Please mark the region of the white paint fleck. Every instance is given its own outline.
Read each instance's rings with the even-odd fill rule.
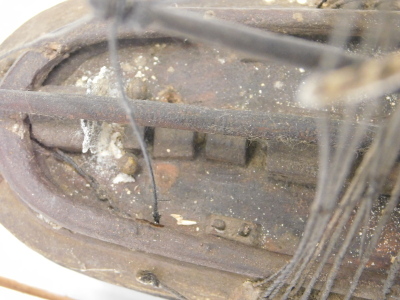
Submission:
[[[12,132],[16,134],[21,138],[19,139],[24,139],[25,129],[23,125],[18,123],[16,123],[12,126],[11,131]]]
[[[140,71],[138,71],[135,75],[134,77],[138,78],[142,78],[146,76]]]
[[[178,214],[171,214],[170,216],[176,219],[177,223],[177,225],[183,225],[188,226],[197,224],[197,222],[196,221],[188,220],[184,220],[182,216]]]
[[[278,89],[282,89],[284,85],[284,83],[280,81],[276,81],[274,84],[274,88]]]

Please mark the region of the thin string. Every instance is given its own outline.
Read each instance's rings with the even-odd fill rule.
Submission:
[[[93,20],[93,16],[85,16],[69,24],[51,32],[43,35],[30,42],[26,43],[22,45],[0,54],[0,60],[1,60],[19,51],[37,47],[48,42],[52,42],[56,41],[59,37],[63,36],[69,33],[73,30]]]
[[[142,137],[136,121],[134,110],[127,97],[124,89],[124,85],[122,77],[122,71],[120,67],[119,61],[117,40],[118,28],[121,23],[121,19],[119,16],[123,14],[118,12],[123,12],[124,8],[124,1],[117,1],[117,14],[114,17],[114,21],[110,23],[108,40],[109,46],[111,64],[115,72],[119,95],[118,99],[126,114],[129,119],[132,128],[139,143],[149,174],[152,186],[153,206],[153,219],[156,224],[159,224],[161,216],[158,210],[158,202],[157,189],[152,165],[145,143]]]

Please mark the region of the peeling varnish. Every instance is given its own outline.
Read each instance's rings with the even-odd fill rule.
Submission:
[[[111,272],[116,274],[120,274],[121,272],[119,270],[113,269],[108,269],[96,268],[92,268],[88,269],[84,268],[85,269],[73,269],[75,270],[83,272]]]
[[[45,217],[41,214],[39,214],[37,215],[38,219],[39,219],[43,221],[49,225],[54,229],[58,230],[62,228],[63,227],[59,225],[52,221],[51,221]]]
[[[117,274],[118,274],[122,273],[120,271],[116,269],[104,268],[87,268],[85,264],[81,261],[78,258],[75,254],[72,249],[69,252],[76,260],[79,266],[79,268],[70,268],[73,270],[81,272],[109,272]]]

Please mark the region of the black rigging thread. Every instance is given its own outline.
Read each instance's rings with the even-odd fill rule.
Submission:
[[[98,199],[102,201],[111,201],[111,199],[107,193],[105,188],[91,175],[81,168],[75,161],[75,160],[66,153],[58,148],[54,148],[48,147],[43,144],[36,139],[31,135],[31,139],[33,143],[40,147],[41,151],[45,152],[51,155],[56,159],[60,161],[64,162],[68,164],[83,178],[84,178],[94,191]]]
[[[118,44],[117,35],[119,26],[123,24],[126,12],[132,10],[132,1],[91,1],[91,4],[95,6],[97,15],[105,19],[111,18],[112,21],[109,26],[108,42],[109,48],[111,65],[115,73],[115,77],[118,89],[119,95],[118,99],[126,114],[129,119],[131,127],[139,143],[150,178],[152,187],[153,205],[153,219],[156,224],[159,224],[161,216],[158,210],[158,201],[157,188],[152,165],[146,146],[139,129],[136,120],[134,109],[130,104],[125,92],[122,73],[119,63],[118,50]]]
[[[338,58],[338,65],[341,66],[363,60],[363,58],[347,54],[340,49],[309,41],[298,38],[279,35],[260,31],[216,20],[205,20],[195,14],[178,12],[165,6],[165,2],[157,1],[140,1],[118,0],[111,1],[99,0],[90,0],[95,16],[104,20],[111,19],[112,21],[109,27],[109,44],[111,65],[114,68],[120,97],[118,98],[128,117],[139,142],[150,176],[153,188],[153,221],[158,224],[161,216],[158,211],[157,189],[151,162],[136,123],[134,110],[129,104],[124,89],[121,70],[118,62],[117,43],[117,35],[119,26],[123,25],[132,27],[138,30],[142,30],[148,26],[153,25],[164,31],[197,40],[224,45],[247,54],[251,57],[262,58],[269,56],[294,64],[310,67],[315,67],[321,57],[327,53]]]
[[[281,36],[264,34],[258,31],[239,26],[213,20],[206,21],[195,15],[179,12],[142,1],[115,1],[94,0],[90,2],[104,5],[95,7],[101,13],[99,18],[106,19],[111,18],[113,21],[109,29],[109,40],[111,60],[117,79],[120,95],[120,102],[125,109],[136,134],[134,112],[127,102],[127,98],[124,91],[121,71],[118,63],[117,42],[117,32],[120,24],[144,27],[151,23],[166,31],[203,41],[222,44],[246,53],[253,57],[264,58],[268,55],[293,63],[315,67],[324,53],[331,57],[339,57],[337,66],[360,60],[343,54],[342,50],[336,48],[291,38],[287,39]],[[347,147],[338,147],[338,151],[331,153],[329,147],[329,136],[331,132],[326,123],[319,126],[324,132],[323,136],[321,161],[323,172],[321,176],[319,186],[320,190],[313,207],[313,214],[310,219],[302,241],[305,248],[299,247],[292,261],[277,275],[277,279],[267,292],[272,298],[290,280],[290,288],[297,284],[300,276],[311,268],[313,258],[323,251],[331,252],[337,238],[341,231],[336,231],[335,226],[346,221],[351,209],[356,206],[362,197],[366,196],[368,202],[359,208],[359,214],[352,226],[347,239],[348,241],[363,221],[368,219],[365,212],[370,210],[370,203],[376,195],[371,192],[366,191],[365,182],[377,172],[378,168],[370,167],[386,156],[382,154],[373,164],[371,160],[382,147],[372,148],[364,167],[365,173],[359,172],[353,179],[352,185],[348,188],[342,202],[347,208],[334,211],[334,206],[338,201],[338,196],[342,189],[342,184],[347,177],[353,156],[349,153],[356,149],[360,138],[366,132],[363,126],[358,127],[355,139],[349,134],[349,127],[343,127],[344,133],[339,138],[339,144]],[[158,211],[157,192],[150,160],[147,155],[144,143],[140,135],[138,139],[152,178],[153,184],[154,207],[153,216],[155,223],[159,223],[160,217]],[[366,261],[375,245],[376,241],[372,241],[364,250],[361,256],[362,263],[356,274],[349,292],[350,297],[356,286]],[[322,297],[329,293],[342,257],[342,252],[347,249],[347,243],[345,243],[331,272]],[[320,273],[315,271],[312,281],[309,286],[311,290]],[[389,144],[384,146],[375,139],[377,143],[389,152],[390,146],[397,150],[396,145]],[[319,217],[317,213],[323,213],[335,211],[333,216],[325,216]],[[382,226],[375,230],[378,239],[384,223],[382,218]],[[142,13],[139,19],[131,22],[130,18],[139,16],[138,12]],[[391,273],[396,273],[398,269],[398,262]],[[291,47],[295,47],[297,56],[291,52]],[[315,244],[321,241],[321,247],[315,249]],[[322,194],[333,195],[328,198],[322,198]],[[266,42],[274,47],[265,49]],[[330,241],[328,236],[333,232],[334,236]],[[289,294],[288,289],[283,298],[287,298]],[[385,287],[385,294],[388,290],[389,282]],[[392,140],[397,139],[390,131]],[[328,161],[333,156],[334,164]],[[332,165],[334,169],[327,173]],[[381,174],[384,168],[379,167]],[[343,154],[347,160],[343,162]],[[389,204],[388,215],[391,212]],[[327,190],[322,188],[329,185]],[[392,157],[394,153],[387,153]],[[384,142],[389,142],[389,137]],[[340,165],[346,167],[341,169]]]
[[[118,4],[122,7],[118,17],[120,24],[141,31],[149,27],[180,37],[187,38],[206,43],[220,45],[243,53],[246,57],[264,60],[269,58],[273,58],[291,64],[311,68],[319,67],[320,60],[327,55],[337,58],[337,68],[357,62],[361,62],[365,60],[364,56],[351,54],[340,48],[291,36],[284,35],[260,30],[241,25],[215,19],[204,19],[201,15],[187,11],[182,11],[166,6],[170,1],[153,1],[115,0],[111,1],[99,0],[89,0],[97,17],[108,18],[115,16]]]
[[[399,109],[386,122],[382,121],[377,135],[348,187],[344,189],[349,173],[349,167],[354,162],[357,149],[361,137],[366,134],[365,125],[359,125],[355,132],[350,135],[349,126],[343,126],[338,137],[338,144],[334,152],[330,148],[328,136],[332,134],[332,129],[327,126],[326,121],[318,126],[321,131],[320,150],[320,163],[325,162],[325,166],[320,167],[318,190],[302,241],[290,263],[284,267],[274,281],[267,289],[263,296],[269,299],[275,298],[285,284],[289,284],[281,299],[287,299],[290,295],[299,290],[299,286],[306,282],[306,277],[311,277],[301,299],[306,300],[310,294],[322,272],[323,267],[338,245],[339,238],[343,233],[343,229],[350,219],[351,213],[358,207],[356,215],[346,234],[344,242],[340,245],[333,264],[324,285],[320,299],[327,299],[331,291],[344,257],[356,233],[363,224],[363,233],[365,234],[373,201],[378,198],[383,182],[395,161],[400,145],[392,141],[393,128],[397,128],[399,120]],[[392,193],[392,197],[379,221],[378,225],[375,229],[373,237],[368,244],[360,255],[361,261],[350,285],[345,299],[350,299],[354,292],[360,277],[382,233],[383,229],[398,201],[398,187],[400,183],[399,178]],[[377,31],[383,31],[389,22],[385,20],[380,26],[375,27],[366,34],[365,42],[361,46],[364,50],[375,49],[379,41],[373,38]],[[372,95],[372,102],[365,110],[362,117],[368,122],[377,103]],[[350,121],[356,116],[355,111],[357,105],[349,103],[346,118]],[[322,69],[327,70],[335,67],[336,58],[323,61]],[[388,293],[389,287],[392,283],[390,277],[396,271],[390,271],[383,293]],[[340,41],[340,35],[331,37],[335,45]],[[339,27],[346,23],[349,30],[353,22],[339,22]],[[317,269],[314,263],[321,254]],[[341,36],[350,36],[345,34],[340,29]],[[260,283],[267,283],[267,279]],[[343,196],[339,197],[342,190]]]
[[[33,49],[43,44],[50,43],[56,41],[60,37],[71,32],[72,31],[93,20],[92,16],[88,15],[81,18],[57,29],[51,32],[45,34],[37,38],[32,41],[16,47],[3,53],[0,53],[0,60],[1,60],[11,55],[20,51],[29,49]]]

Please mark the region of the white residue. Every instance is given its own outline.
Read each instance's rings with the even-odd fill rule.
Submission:
[[[116,97],[118,96],[118,91],[116,83],[114,79],[114,72],[110,69],[105,66],[102,66],[98,74],[93,77],[89,78],[87,76],[83,76],[79,82],[86,82],[86,94],[101,96],[105,96]]]
[[[16,123],[12,126],[11,131],[12,132],[16,134],[21,138],[19,139],[23,139],[24,137],[25,132],[25,128],[22,124]]]
[[[121,137],[121,133],[123,129],[120,125],[116,124],[101,123],[96,121],[81,120],[81,127],[84,134],[84,139],[82,145],[82,152],[86,153],[89,149],[92,154],[97,154],[97,162],[99,163],[106,157],[112,157],[118,160],[124,153]],[[84,75],[79,82],[80,84],[86,81],[86,94],[101,96],[107,96],[114,97],[118,96],[118,90],[115,81],[113,80],[114,72],[105,66],[100,68],[98,75],[90,77]]]
[[[123,149],[123,145],[121,140],[123,128],[118,124],[113,124],[115,123],[109,124],[104,121],[101,125],[101,129],[98,136],[97,143],[96,147],[98,156],[98,163],[103,158],[111,157],[117,159],[121,158],[125,153]]]
[[[119,159],[124,155],[125,151],[123,150],[122,137],[121,132],[115,132],[111,134],[109,148],[110,153],[115,157],[113,158]]]
[[[118,159],[122,157],[125,153],[123,149],[122,138],[122,134],[123,128],[118,124],[109,124],[105,122],[101,123],[95,121],[81,120],[81,127],[84,134],[84,137],[82,145],[82,152],[86,153],[89,149],[92,154],[96,154],[99,162],[105,157],[112,157]]]
[[[87,153],[89,149],[91,153],[94,154],[97,152],[97,138],[99,129],[99,125],[97,121],[93,121],[85,120],[81,119],[80,122],[81,128],[84,134],[84,138],[82,144],[82,153]]]
[[[134,177],[119,172],[118,160],[125,154],[122,139],[124,128],[118,124],[85,120],[81,120],[81,129],[84,135],[82,146],[82,153],[90,152],[93,156],[87,157],[91,167],[96,169],[97,174],[107,180],[112,179],[112,184],[135,182]],[[97,74],[86,73],[77,81],[76,85],[86,87],[86,94],[91,95],[110,97],[118,97],[119,95],[117,84],[114,79],[114,71],[103,65]],[[142,56],[138,56],[134,66],[126,63],[122,65],[124,72],[136,73],[138,78],[145,76],[142,72],[138,70],[139,66],[143,71],[152,71],[148,68],[142,66],[146,61]]]
[[[135,182],[135,179],[133,177],[128,175],[124,173],[119,173],[113,180],[113,184],[126,183]]]

